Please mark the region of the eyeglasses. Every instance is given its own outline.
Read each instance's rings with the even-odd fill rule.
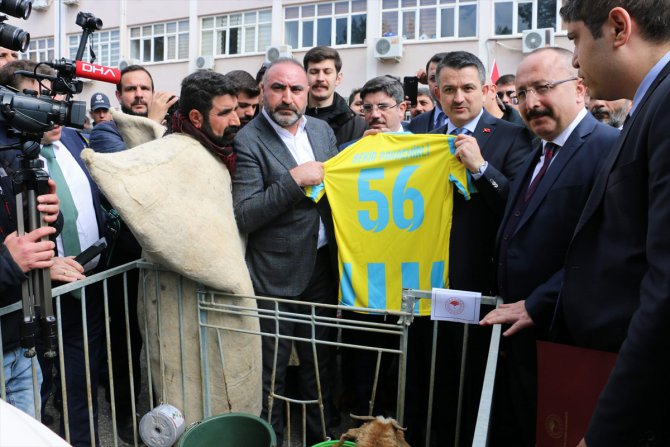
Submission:
[[[576,77],[566,79],[562,80],[548,83],[536,86],[532,88],[525,89],[521,89],[517,90],[516,95],[516,99],[517,103],[523,102],[526,100],[528,93],[532,92],[538,98],[546,96],[550,91],[558,85],[568,82],[575,81],[579,79]]]
[[[365,114],[369,114],[373,112],[376,109],[383,113],[384,112],[389,110],[398,106],[398,104],[390,105],[385,103],[375,104],[377,105],[373,104],[366,103],[361,106],[362,109]]]

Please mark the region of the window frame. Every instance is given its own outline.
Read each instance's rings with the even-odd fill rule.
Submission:
[[[189,50],[190,27],[188,18],[182,18],[168,21],[147,23],[139,25],[133,25],[128,28],[128,41],[130,58],[139,60],[141,65],[149,65],[189,61],[190,57]],[[155,60],[155,56],[156,38],[162,37],[163,60]],[[186,40],[186,57],[179,57],[180,41],[185,38]],[[170,59],[170,40],[174,38],[174,57]],[[150,60],[145,60],[144,55],[147,43],[149,44]],[[139,42],[139,47],[136,54],[133,48],[134,42]],[[162,27],[162,33],[155,33],[156,27]],[[133,31],[139,30],[139,36],[133,37]],[[174,24],[174,31],[170,31],[169,27]],[[146,28],[150,29],[150,33],[145,34]],[[185,29],[181,28],[185,23]]]
[[[352,25],[354,17],[366,17],[368,13],[366,1],[358,2],[358,0],[332,0],[324,2],[313,2],[301,4],[296,4],[284,5],[282,8],[283,37],[282,41],[286,44],[291,46],[293,50],[308,50],[314,46],[323,45],[335,48],[349,48],[366,47],[365,43],[368,38],[367,33],[367,18],[365,18],[365,35],[360,43],[352,43]],[[319,20],[330,19],[330,43],[319,43]],[[346,19],[347,34],[346,43],[337,44],[338,19]],[[298,45],[294,46],[288,39],[286,26],[292,23],[297,23],[297,39]],[[302,45],[305,41],[303,34],[307,23],[311,23],[312,40],[311,45]],[[347,3],[347,12],[337,12],[335,4]],[[323,8],[326,5],[330,5],[330,13],[319,15],[319,7]],[[303,8],[314,8],[313,14],[308,16],[303,16]],[[355,1],[364,5],[364,9],[353,11],[354,7],[353,2]],[[287,17],[288,10],[297,9],[298,13],[296,17]]]
[[[25,53],[19,51],[19,58],[30,60],[37,63],[44,62],[52,62],[55,58],[55,36],[43,36],[45,37],[31,38],[29,46]],[[34,44],[37,48],[40,42],[46,42],[46,48],[39,48],[31,49]],[[35,54],[39,56],[35,59],[31,59],[31,54]],[[41,54],[46,52],[46,58],[40,57]]]
[[[383,0],[380,0],[381,4],[380,11],[380,36],[387,36],[383,28],[384,23],[383,18],[385,13],[397,11],[398,15],[396,16],[397,22],[398,35],[403,38],[403,43],[411,43],[453,41],[470,41],[479,39],[480,32],[479,19],[479,14],[481,5],[479,0],[452,0],[448,1],[440,0],[433,0],[428,4],[421,4],[423,0],[415,0],[415,5],[407,6],[403,6],[403,0],[392,0],[397,2],[397,7],[384,8]],[[435,37],[429,37],[422,39],[418,33],[420,30],[415,29],[414,32],[415,37],[407,38],[404,35],[404,22],[406,13],[414,12],[414,23],[419,25],[421,16],[420,11],[430,10],[431,9],[435,10]],[[461,7],[466,7],[469,6],[475,6],[475,11],[473,15],[475,30],[474,35],[470,36],[459,36],[460,28]],[[453,36],[442,36],[441,24],[442,10],[453,10]]]
[[[524,31],[539,28],[538,23],[538,17],[539,5],[537,0],[494,0],[491,4],[491,36],[496,39],[515,38],[521,37]],[[495,12],[496,5],[511,3],[513,8],[512,13],[512,32],[508,34],[498,34],[496,28],[497,26]],[[531,4],[532,10],[532,15],[530,28],[519,31],[518,20],[519,4],[526,3]],[[556,5],[555,14],[555,22],[554,27],[555,35],[563,35],[567,34],[560,16],[559,12],[561,5],[561,0],[555,0]],[[543,26],[542,28],[548,28]]]
[[[264,54],[267,48],[260,48],[261,26],[265,25],[269,25],[270,29],[270,38],[266,46],[272,46],[272,29],[273,25],[271,8],[264,8],[260,9],[229,12],[224,14],[219,14],[200,17],[200,33],[199,54],[216,58],[225,58]],[[229,54],[231,37],[230,28],[239,28],[241,35],[239,47],[239,51],[233,54]],[[253,26],[254,32],[254,41],[255,51],[246,51],[247,43],[247,29]],[[225,44],[225,50],[221,53],[217,53],[218,47],[219,33],[226,31]],[[212,32],[211,41],[211,53],[204,49],[205,38],[204,34]],[[246,14],[255,13],[256,17],[253,24],[245,24]],[[240,23],[231,27],[230,22],[230,17],[240,15]],[[205,27],[205,21],[212,20],[213,24],[212,27]],[[220,19],[225,17],[225,26],[218,25]],[[261,21],[263,13],[269,13],[267,19]]]
[[[90,53],[89,50],[92,46],[96,56],[96,64],[112,67],[117,67],[121,59],[121,51],[120,28],[117,27],[95,32],[89,37],[83,57],[87,61]],[[67,34],[68,44],[68,48],[69,58],[74,60],[79,46],[79,42],[82,34]],[[108,47],[108,56],[106,59],[102,57],[104,47]],[[116,51],[116,60],[112,57],[115,51]],[[101,36],[107,36],[103,42]],[[113,47],[116,43],[116,50]]]

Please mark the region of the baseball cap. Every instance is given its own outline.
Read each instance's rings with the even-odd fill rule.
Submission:
[[[111,107],[107,95],[100,93],[95,93],[91,98],[90,103],[90,107],[92,111],[103,108],[108,109]]]

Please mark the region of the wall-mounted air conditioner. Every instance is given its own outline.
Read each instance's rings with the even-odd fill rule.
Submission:
[[[129,66],[132,65],[139,65],[140,63],[139,59],[125,58],[127,59],[120,59],[118,65],[119,70],[123,70]]]
[[[280,58],[292,58],[292,47],[289,45],[274,45],[266,48],[265,55],[265,62],[272,62]]]
[[[375,39],[374,44],[374,57],[382,61],[394,61],[399,62],[403,55],[403,49],[402,38],[398,36],[392,36],[388,37],[383,37]]]
[[[212,70],[215,64],[214,57],[210,55],[202,55],[195,58],[192,62],[192,67],[191,65],[192,70]]]
[[[535,29],[527,30],[522,32],[522,49],[523,53],[528,53],[540,48],[554,45],[554,28],[543,28],[541,29]]]

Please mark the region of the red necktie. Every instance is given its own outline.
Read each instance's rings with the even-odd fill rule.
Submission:
[[[525,199],[526,203],[530,199],[537,188],[539,184],[547,170],[555,153],[560,148],[556,144],[549,142],[545,144],[545,154],[543,163],[540,169],[535,177],[531,182],[526,192]]]

